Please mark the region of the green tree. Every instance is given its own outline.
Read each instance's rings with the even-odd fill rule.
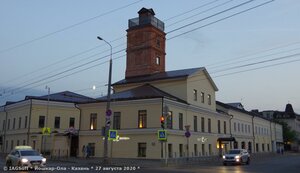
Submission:
[[[291,128],[286,122],[278,120],[276,120],[276,122],[282,125],[283,131],[283,138],[284,142],[289,142],[287,141],[292,142],[297,141],[297,132],[291,129]]]

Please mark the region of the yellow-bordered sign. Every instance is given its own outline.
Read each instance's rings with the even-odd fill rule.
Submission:
[[[43,127],[45,128],[42,128],[42,135],[50,135],[51,133],[51,128],[47,127]]]
[[[117,130],[109,130],[108,139],[111,140],[116,140],[118,135]]]
[[[165,130],[158,130],[158,134],[157,132],[158,136],[158,140],[162,141],[166,141],[167,139],[167,131]]]

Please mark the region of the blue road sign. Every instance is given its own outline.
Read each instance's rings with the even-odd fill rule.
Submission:
[[[166,130],[158,130],[158,140],[164,141],[167,140],[167,134]]]
[[[109,134],[108,139],[111,140],[116,140],[117,138],[117,130],[109,130]]]

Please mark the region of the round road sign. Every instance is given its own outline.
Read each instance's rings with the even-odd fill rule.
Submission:
[[[111,116],[112,112],[109,108],[106,112],[106,116]]]

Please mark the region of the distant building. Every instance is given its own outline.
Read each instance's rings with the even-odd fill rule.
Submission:
[[[300,149],[300,115],[294,112],[293,107],[291,104],[287,104],[285,110],[286,111],[280,111],[268,110],[260,112],[261,115],[266,118],[274,119],[282,121],[287,123],[290,128],[291,126],[291,130],[293,130],[297,132],[298,136],[298,141],[293,142],[289,141],[285,141],[285,148],[289,150],[295,150],[299,151]]]
[[[231,116],[229,123],[231,128],[231,136],[235,138],[234,144],[234,148],[240,148],[247,149],[251,152],[276,152],[279,148],[283,147],[282,125],[278,124],[260,116],[260,114],[254,112],[250,112],[243,109],[242,103],[230,104],[225,104],[221,102],[217,101],[217,110],[221,111]]]

